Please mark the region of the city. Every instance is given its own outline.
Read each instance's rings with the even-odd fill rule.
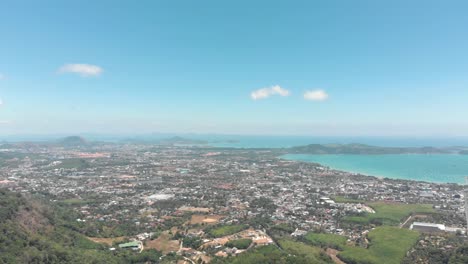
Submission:
[[[0,264],[468,264],[468,15],[468,0],[404,0],[382,1],[365,0],[287,1],[264,0],[181,0],[177,1],[53,0],[0,0]]]
[[[247,149],[219,148],[202,145],[117,143],[90,143],[79,137],[69,137],[58,143],[21,143],[0,145],[2,164],[0,171],[0,186],[18,193],[40,195],[56,204],[73,210],[76,214],[74,228],[92,241],[106,244],[109,251],[133,249],[139,252],[153,248],[162,254],[161,261],[165,258],[184,263],[209,263],[231,258],[260,247],[270,245],[283,249],[288,247],[287,243],[299,243],[314,247],[325,256],[322,263],[346,263],[353,248],[369,248],[368,234],[380,228],[388,227],[407,230],[412,229],[422,232],[416,246],[404,249],[405,254],[399,257],[413,263],[426,263],[414,262],[420,251],[428,247],[449,255],[466,242],[466,224],[463,186],[455,184],[442,184],[379,178],[338,171],[316,164],[285,160],[279,157],[287,151],[283,149]],[[323,242],[312,238],[317,234],[342,239],[343,245]],[[242,240],[244,245],[236,246]]]

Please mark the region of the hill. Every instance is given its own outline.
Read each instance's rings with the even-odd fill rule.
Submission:
[[[84,146],[88,145],[88,142],[83,138],[79,136],[70,136],[59,140],[58,143],[59,144],[63,146],[68,147]]]
[[[0,188],[0,263],[117,263],[156,263],[161,255],[152,249],[141,254],[125,251],[110,252],[106,246],[92,242],[84,236],[72,229],[76,222],[76,216],[74,212],[48,204],[37,197],[27,197]]]
[[[442,154],[451,153],[450,149],[442,149],[431,147],[386,147],[374,146],[362,144],[353,143],[351,144],[311,144],[304,146],[292,147],[288,149],[288,153],[314,154],[433,154],[437,153]]]
[[[162,144],[171,144],[192,145],[208,144],[210,142],[203,140],[192,139],[184,138],[179,136],[175,136],[170,138],[160,140],[159,143]]]

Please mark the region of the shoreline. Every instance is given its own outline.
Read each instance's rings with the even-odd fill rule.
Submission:
[[[322,163],[315,161],[309,161],[297,159],[289,158],[285,158],[286,155],[292,155],[289,153],[287,154],[283,154],[275,157],[281,160],[296,162],[303,163],[313,164],[317,164],[322,167],[327,168],[330,170],[337,171],[337,172],[350,174],[353,176],[360,176],[371,177],[383,180],[403,181],[416,182],[432,184],[443,185],[452,185],[463,186],[466,184],[455,182],[442,182],[422,180],[402,178],[393,177],[393,176],[376,175],[368,173],[362,172],[358,172],[350,170],[337,168],[332,166],[326,165]],[[335,154],[292,154],[293,155],[337,155]],[[340,154],[343,155],[351,155],[360,156],[360,154]],[[452,154],[457,155],[463,156],[465,155],[459,154]],[[402,155],[400,154],[393,154],[396,155]],[[443,155],[448,155],[446,154],[440,154]],[[468,178],[468,172],[467,175]]]

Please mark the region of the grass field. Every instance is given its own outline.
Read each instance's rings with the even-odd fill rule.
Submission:
[[[209,233],[211,236],[216,237],[221,237],[237,233],[248,228],[248,226],[244,225],[226,225],[224,226],[218,227],[210,230]]]
[[[331,197],[335,202],[340,203],[365,203],[365,201],[363,200],[357,199],[347,198],[343,196],[335,196]]]
[[[310,232],[304,236],[305,241],[310,244],[315,246],[319,246],[325,248],[333,248],[337,249],[342,250],[346,244],[347,239],[346,237],[334,234],[316,233]]]
[[[248,264],[269,263],[280,263],[279,260],[283,260],[286,258],[286,254],[278,249],[275,245],[267,245],[269,246],[264,246],[252,249],[235,257],[231,257],[225,261],[225,263],[238,264]]]
[[[384,227],[379,227],[371,231],[368,235],[370,241],[370,245],[368,249],[357,247],[350,247],[346,246],[343,252],[339,253],[339,257],[348,263],[361,263],[378,264],[382,263],[389,264],[399,264],[405,256],[408,250],[416,243],[419,236],[418,232],[405,229],[401,229],[396,227],[382,226]]]
[[[373,214],[367,214],[363,216],[349,216],[342,219],[346,222],[361,224],[367,224],[371,223],[381,225],[398,225],[401,220],[413,213],[434,213],[434,210],[430,204],[393,204],[381,202],[372,202],[367,204],[377,212]]]
[[[59,201],[60,204],[67,205],[83,205],[95,202],[91,200],[83,200],[75,198],[70,198],[72,199],[67,199]]]
[[[281,248],[289,254],[304,257],[307,261],[307,263],[333,263],[333,261],[327,256],[325,254],[320,248],[312,246],[299,242],[287,239],[280,239],[278,242]]]
[[[289,263],[302,263],[325,264],[330,264],[335,263],[319,248],[315,247],[299,242],[288,239],[281,239],[279,242],[282,249],[279,249],[275,244],[253,248],[235,257],[230,257],[221,263],[242,264],[251,264],[268,263],[272,264]]]
[[[72,169],[85,169],[90,167],[89,163],[84,159],[76,158],[70,158],[72,159],[68,159],[62,160],[62,163],[57,166],[57,168]]]

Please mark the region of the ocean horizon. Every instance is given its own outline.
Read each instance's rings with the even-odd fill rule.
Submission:
[[[177,136],[190,139],[207,141],[209,146],[218,147],[247,148],[283,148],[313,144],[342,144],[357,143],[385,147],[422,147],[426,146],[437,147],[464,146],[468,146],[468,136],[464,137],[451,137],[435,136],[431,137],[391,136],[316,136],[262,135],[236,135],[214,134],[173,133],[133,134],[114,134],[72,133],[65,134],[33,135],[4,135],[0,136],[0,141],[9,142],[34,141],[54,141],[69,136],[81,136],[90,141],[99,141],[118,142],[127,139],[145,140],[150,142]]]

